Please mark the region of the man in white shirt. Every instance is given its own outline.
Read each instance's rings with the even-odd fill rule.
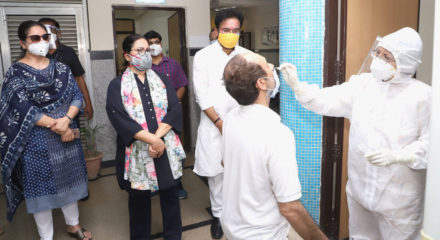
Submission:
[[[321,232],[300,202],[301,191],[295,155],[295,143],[294,136],[291,130],[281,123],[279,115],[269,108],[270,96],[276,89],[276,84],[273,73],[273,65],[266,62],[265,58],[255,53],[244,53],[232,58],[226,66],[224,74],[226,89],[230,94],[241,106],[235,108],[228,113],[223,126],[223,158],[224,162],[223,195],[223,209],[221,220],[227,238],[231,240],[259,239],[282,240],[287,239],[290,224],[302,238],[316,240],[328,238]]]
[[[211,236],[215,239],[220,239],[223,233],[219,219],[222,209],[222,189],[223,173],[221,149],[221,134],[224,117],[228,111],[238,105],[236,101],[228,94],[224,86],[223,77],[224,67],[231,58],[237,54],[250,51],[237,45],[241,26],[243,22],[243,15],[232,9],[227,9],[217,13],[215,20],[216,28],[219,32],[218,41],[204,48],[197,53],[194,58],[193,69],[193,78],[196,100],[202,110],[196,145],[194,172],[199,175],[207,177],[210,191],[211,208],[214,218],[211,225]]]

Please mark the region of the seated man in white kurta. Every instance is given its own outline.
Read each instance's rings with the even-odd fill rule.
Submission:
[[[265,58],[255,53],[245,53],[233,57],[226,66],[224,74],[226,88],[228,92],[241,106],[230,111],[226,117],[223,127],[223,151],[224,167],[223,190],[223,210],[221,218],[223,229],[227,238],[231,240],[242,239],[269,239],[274,240],[287,239],[289,224],[305,239],[327,239],[317,226],[299,201],[301,194],[301,188],[298,176],[295,154],[295,143],[294,136],[291,130],[281,123],[279,115],[269,108],[270,96],[276,85],[273,75],[273,65],[266,62]]]

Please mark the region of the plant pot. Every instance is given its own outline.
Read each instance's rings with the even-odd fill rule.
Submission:
[[[103,153],[101,152],[97,152],[95,156],[91,157],[87,157],[85,158],[86,162],[87,173],[88,177],[89,180],[93,180],[97,178],[100,170],[102,158],[103,158]]]

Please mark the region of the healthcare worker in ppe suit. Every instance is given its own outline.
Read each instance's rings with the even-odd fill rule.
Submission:
[[[306,108],[321,115],[348,118],[351,124],[349,136],[348,165],[348,182],[346,188],[349,212],[349,233],[351,239],[392,240],[405,240],[420,239],[425,181],[427,162],[428,138],[431,102],[431,87],[413,78],[420,61],[422,52],[422,42],[417,32],[410,28],[406,27],[388,35],[378,41],[378,45],[371,49],[372,61],[370,67],[371,72],[351,76],[350,80],[340,85],[321,89],[316,85],[309,85],[304,82],[299,82],[295,66],[291,64],[282,64],[280,68],[284,78],[293,90],[298,101]]]

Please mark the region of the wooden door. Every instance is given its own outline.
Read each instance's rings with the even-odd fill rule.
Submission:
[[[169,52],[169,57],[179,62],[183,68],[188,78],[187,64],[186,57],[185,36],[183,16],[185,11],[179,10],[174,14],[168,18],[168,30]],[[189,99],[189,95],[192,90],[188,84],[184,97],[181,102],[182,103],[183,119],[183,131],[180,136],[184,147],[186,151],[192,152],[191,145],[191,136],[190,119],[189,106],[190,104]]]
[[[177,61],[181,64],[181,57],[180,46],[181,40],[179,24],[179,17],[177,11],[176,13],[168,18],[168,28],[169,48],[169,57],[176,60]]]
[[[417,30],[418,22],[418,18],[419,0],[347,0],[346,25],[346,54],[345,77],[347,82],[352,74],[356,74],[359,70],[370,48],[375,40],[376,36],[384,36],[401,28],[408,26]],[[348,238],[348,213],[345,187],[347,180],[347,157],[349,124],[346,119],[344,130],[343,170],[341,188],[340,232],[340,239]]]
[[[122,72],[125,68],[123,65],[125,61],[122,45],[124,40],[126,37],[135,33],[135,23],[133,19],[115,19],[115,28],[116,50],[116,65],[117,75],[121,74]]]

